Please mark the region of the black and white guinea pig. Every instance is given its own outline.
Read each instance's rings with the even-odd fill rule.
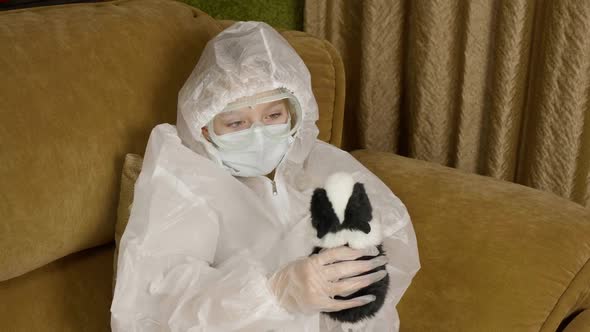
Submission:
[[[382,245],[382,236],[380,224],[372,219],[372,207],[363,184],[355,181],[349,173],[335,173],[328,177],[323,188],[316,188],[311,199],[311,209],[312,225],[317,232],[316,244],[312,254],[318,253],[322,248],[331,248],[346,245],[355,249],[362,249],[376,245],[381,255],[385,255]],[[334,312],[325,312],[329,317],[337,321],[349,323],[356,323],[362,320],[371,318],[380,310],[383,305],[389,284],[389,275],[382,279],[345,297],[335,295],[334,299],[349,299],[364,295],[372,294],[376,296],[376,300],[365,305]],[[372,273],[380,270],[384,270],[386,266],[381,266],[360,275]],[[368,260],[377,256],[363,256],[356,260]]]

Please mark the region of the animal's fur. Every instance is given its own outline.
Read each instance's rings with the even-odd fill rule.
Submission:
[[[348,173],[336,173],[328,178],[324,188],[317,188],[314,192],[311,203],[312,224],[317,234],[316,245],[312,254],[318,253],[322,248],[329,248],[346,245],[356,249],[362,249],[371,246],[375,246],[379,249],[380,255],[386,255],[381,246],[382,238],[380,224],[372,219],[372,208],[363,184],[354,182]],[[335,299],[349,299],[364,295],[372,294],[376,296],[376,300],[365,305],[336,312],[325,313],[333,319],[341,322],[356,323],[374,316],[383,305],[389,284],[389,276],[388,276],[346,297],[335,296]],[[381,270],[385,270],[385,266],[381,266],[373,270],[366,272],[360,275],[369,274]],[[374,256],[364,256],[356,260],[366,260],[374,258]]]

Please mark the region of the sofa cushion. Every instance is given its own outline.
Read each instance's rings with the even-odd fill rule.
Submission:
[[[72,254],[55,261],[29,273],[0,283],[0,330],[13,332],[52,331],[75,332],[73,331],[98,332],[110,331],[110,306],[112,299],[110,290],[112,269],[113,243]]]

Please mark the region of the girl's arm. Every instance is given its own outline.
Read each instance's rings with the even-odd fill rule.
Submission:
[[[219,234],[217,215],[199,193],[197,182],[191,180],[198,172],[195,156],[190,153],[178,153],[183,148],[173,126],[160,124],[151,133],[146,152],[142,171],[136,184],[130,219],[121,241],[119,252],[117,281],[111,309],[112,331],[228,331],[240,329],[265,330],[276,328],[295,318],[278,305],[276,298],[271,294],[267,284],[269,272],[246,251],[225,261],[218,266],[212,267]],[[179,167],[183,169],[195,171],[180,172]]]
[[[385,308],[381,310],[382,316],[394,320],[393,325],[400,325],[395,309],[420,267],[419,256],[416,238],[411,219],[405,206],[395,194],[374,174],[347,152],[321,141],[317,142],[308,161],[308,171],[321,179],[337,172],[346,172],[352,174],[355,181],[363,183],[373,209],[373,219],[381,224],[384,236],[383,247],[389,260],[387,268],[390,280],[390,287],[386,301]]]

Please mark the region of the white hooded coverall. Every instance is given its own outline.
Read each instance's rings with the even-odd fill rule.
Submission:
[[[349,172],[356,181],[363,182],[373,207],[373,222],[381,222],[384,233],[384,245],[389,261],[387,268],[390,279],[390,289],[383,308],[362,330],[369,331],[398,331],[399,319],[395,307],[420,267],[415,234],[406,208],[388,187],[349,154],[318,139],[318,107],[311,89],[310,73],[299,56],[283,37],[264,22],[238,22],[220,33],[207,44],[197,65],[179,93],[177,125],[161,124],[152,130],[145,153],[142,169],[135,186],[131,215],[119,247],[117,282],[111,309],[112,331],[197,331],[216,332],[239,331],[344,331],[342,326],[320,313],[309,315],[292,314],[281,307],[266,283],[271,274],[293,260],[311,253],[315,236],[310,217],[310,201],[314,188],[322,186],[327,177],[336,172]],[[229,103],[239,98],[285,86],[295,95],[302,108],[301,126],[285,156],[276,169],[274,182],[265,176],[235,178],[222,165],[214,146],[204,138],[200,130]]]

